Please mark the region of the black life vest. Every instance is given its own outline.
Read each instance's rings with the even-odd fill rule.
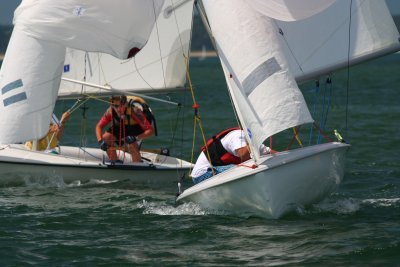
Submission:
[[[221,142],[221,139],[227,135],[230,132],[234,130],[240,130],[240,128],[236,127],[232,128],[230,128],[223,131],[214,136],[210,139],[207,141],[206,145],[201,148],[202,151],[207,155],[206,149],[207,149],[210,156],[212,166],[220,166],[232,164],[239,164],[243,161],[240,158],[229,153],[223,146]]]
[[[134,96],[128,96],[127,98],[128,102],[127,107],[124,114],[124,122],[125,126],[133,126],[138,124],[132,117],[132,112],[134,112],[133,109],[136,103],[140,105],[142,110],[143,115],[144,115],[149,122],[149,123],[153,125],[155,135],[157,136],[158,135],[157,131],[156,122],[155,118],[150,108],[147,104],[142,98]],[[119,127],[121,119],[120,115],[113,109],[112,110],[113,126],[118,127]]]

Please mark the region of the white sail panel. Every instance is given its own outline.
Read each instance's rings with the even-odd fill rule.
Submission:
[[[207,0],[203,2],[217,46],[219,55],[226,68],[229,83],[236,83],[230,86],[230,93],[235,99],[235,106],[241,120],[242,125],[246,130],[256,151],[267,137],[291,127],[313,121],[307,107],[304,99],[288,68],[285,55],[281,49],[277,28],[273,20],[253,10],[246,2],[238,0],[222,0],[218,1]]]
[[[294,74],[297,81],[304,81],[318,76],[322,74],[327,74],[335,70],[387,53],[393,52],[400,49],[399,42],[399,34],[391,15],[384,1],[366,0],[341,0],[335,2],[331,7],[314,16],[300,21],[292,22],[288,22],[276,21],[282,33],[280,37],[285,46],[285,53],[290,63],[290,69]],[[351,22],[350,19],[350,3],[352,3],[351,10]]]
[[[247,0],[246,2],[256,11],[260,12],[264,15],[274,19],[285,21],[294,21],[303,19],[311,16],[320,12],[328,7],[336,1],[336,0],[275,0]]]
[[[89,51],[99,51],[114,55],[119,58],[123,59],[131,57],[144,46],[153,27],[155,20],[159,13],[165,0],[115,0],[111,2],[108,0],[66,0],[62,1],[46,0],[23,0],[21,4],[15,12],[14,23],[16,27],[28,35],[39,39],[56,42],[68,47]]]
[[[51,117],[57,97],[65,54],[65,47],[57,44],[36,39],[26,35],[24,32],[14,28],[2,66],[0,73],[0,90],[1,95],[0,110],[0,144],[7,144],[40,138],[47,134]]]
[[[108,55],[101,53],[87,53],[69,48],[66,55],[65,68],[63,76],[70,79],[78,80],[100,85],[109,85],[119,90],[140,93],[159,92],[163,90],[180,90],[185,87],[186,79],[186,61],[189,57],[192,24],[193,0],[171,0],[165,2],[148,42],[142,50],[134,58],[126,60],[120,60]],[[76,97],[82,93],[82,86],[68,82],[63,81],[59,93],[59,97]],[[96,88],[85,87],[85,93],[90,94],[97,94],[110,93]]]

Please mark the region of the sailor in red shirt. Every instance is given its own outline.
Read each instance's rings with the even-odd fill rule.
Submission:
[[[144,112],[144,106],[150,112],[148,107],[144,100],[138,97],[129,97],[129,99],[125,96],[113,96],[110,100],[111,104],[97,124],[96,127],[96,136],[101,149],[107,152],[108,157],[112,162],[116,162],[118,158],[117,154],[113,146],[114,141],[119,147],[126,143],[133,162],[141,162],[141,157],[139,149],[138,141],[148,138],[154,134],[153,126]],[[103,129],[111,122],[111,126],[103,133]]]

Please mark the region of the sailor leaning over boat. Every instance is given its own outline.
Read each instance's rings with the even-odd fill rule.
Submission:
[[[240,128],[229,128],[217,134],[207,141],[206,145],[201,148],[202,151],[199,156],[191,173],[192,180],[196,184],[211,177],[216,174],[220,173],[229,169],[236,165],[241,163],[250,159],[250,151],[243,132]],[[260,148],[260,154],[266,154],[271,153],[271,149],[263,145]],[[209,154],[210,162],[208,159],[207,154]]]

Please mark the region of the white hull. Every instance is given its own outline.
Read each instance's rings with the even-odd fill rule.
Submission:
[[[194,202],[204,208],[212,210],[227,211],[231,213],[243,215],[253,215],[270,218],[278,218],[297,207],[301,207],[318,202],[335,190],[342,180],[344,172],[345,153],[350,146],[346,144],[335,142],[298,149],[286,152],[282,152],[262,158],[258,167],[254,169],[241,166],[237,166],[200,183],[186,190],[177,198],[177,202]],[[250,167],[255,163],[251,160],[242,164]]]
[[[21,183],[28,178],[35,178],[58,179],[62,178],[65,183],[69,183],[74,181],[87,182],[91,180],[117,181],[128,180],[134,183],[148,185],[156,187],[177,187],[177,183],[183,175],[187,176],[191,163],[175,158],[152,153],[142,152],[142,157],[146,159],[141,163],[129,163],[112,165],[104,161],[105,154],[102,150],[93,148],[84,148],[61,146],[58,154],[26,150],[23,145],[8,145],[0,147],[0,184],[16,184]],[[129,154],[124,162],[130,162]],[[122,152],[119,158],[123,159]]]

